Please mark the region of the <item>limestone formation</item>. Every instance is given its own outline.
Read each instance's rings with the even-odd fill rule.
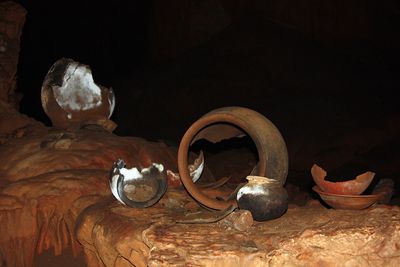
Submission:
[[[176,172],[176,154],[174,150],[161,143],[153,143],[140,138],[120,137],[104,131],[85,129],[73,132],[54,130],[44,128],[42,132],[18,138],[12,138],[0,146],[0,160],[2,164],[0,170],[0,237],[0,253],[5,259],[7,266],[32,266],[35,253],[40,253],[45,250],[54,249],[55,255],[60,255],[64,249],[71,247],[75,255],[80,251],[80,245],[76,243],[74,229],[76,220],[82,209],[97,202],[100,198],[105,197],[112,199],[108,178],[112,164],[118,158],[124,158],[132,166],[147,167],[153,162],[159,162],[171,170]]]
[[[25,20],[26,10],[20,5],[14,2],[7,1],[0,3],[0,100],[10,104],[14,107],[17,107],[18,103],[18,98],[15,93],[17,67],[20,47],[20,38]]]
[[[256,223],[246,229],[239,229],[228,227],[223,222],[200,224],[190,224],[174,223],[182,218],[182,213],[195,212],[190,204],[192,200],[185,198],[185,192],[169,195],[161,202],[146,211],[125,208],[113,201],[104,201],[87,209],[81,214],[77,230],[79,242],[83,245],[88,266],[224,266],[337,266],[338,262],[342,266],[398,266],[400,262],[400,208],[381,205],[377,205],[369,209],[357,211],[328,209],[313,201],[306,207],[291,207],[285,215],[278,219],[266,222]],[[183,204],[168,207],[167,202]],[[196,210],[200,214],[207,212]]]

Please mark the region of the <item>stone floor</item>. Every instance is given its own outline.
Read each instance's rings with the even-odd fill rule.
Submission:
[[[242,211],[236,211],[220,221],[213,223],[203,223],[190,221],[186,223],[176,223],[189,218],[213,218],[214,214],[201,208],[189,198],[185,191],[174,191],[168,193],[157,205],[146,209],[125,208],[112,199],[108,199],[85,210],[81,215],[76,229],[79,241],[83,246],[88,266],[400,266],[400,207],[392,206],[376,205],[365,210],[336,210],[326,208],[316,200],[311,200],[305,207],[291,206],[281,218],[265,222],[249,222],[241,228],[236,226],[231,218],[234,214]],[[216,191],[209,194],[218,194]]]

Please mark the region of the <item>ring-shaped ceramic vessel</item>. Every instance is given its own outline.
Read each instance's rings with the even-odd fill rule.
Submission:
[[[236,199],[224,201],[212,198],[208,196],[199,188],[193,182],[189,174],[188,167],[188,155],[190,146],[198,140],[205,139],[214,143],[227,139],[248,135],[253,141],[257,149],[259,161],[255,175],[268,177],[277,180],[282,186],[285,183],[288,171],[288,155],[286,145],[282,136],[274,124],[261,114],[253,110],[242,107],[224,107],[207,113],[191,125],[184,135],[180,143],[178,154],[178,167],[181,179],[185,187],[192,197],[202,204],[212,209],[221,210],[225,209],[232,205],[237,206]]]

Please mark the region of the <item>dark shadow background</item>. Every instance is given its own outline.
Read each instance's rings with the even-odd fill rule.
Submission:
[[[55,61],[62,57],[68,57],[91,66],[96,80],[100,84],[112,87],[112,79],[129,74],[145,63],[148,57],[148,24],[151,1],[122,1],[118,0],[107,2],[82,0],[84,1],[73,0],[68,2],[46,1],[31,1],[19,1],[27,10],[26,22],[22,36],[20,59],[18,74],[18,88],[24,95],[21,104],[21,111],[49,124],[49,122],[41,108],[40,99],[40,88],[47,71]]]
[[[24,94],[20,111],[49,124],[40,104],[40,87],[46,72],[58,58],[67,57],[91,66],[96,82],[114,89],[118,103],[112,119],[118,124],[116,134],[141,136],[151,140],[165,140],[176,145],[186,129],[201,115],[215,108],[232,105],[245,106],[259,111],[276,124],[287,142],[290,159],[290,180],[295,181],[310,181],[309,168],[316,161],[327,169],[349,175],[370,169],[383,177],[398,179],[400,122],[397,92],[400,86],[400,52],[399,48],[400,4],[396,0],[336,1],[309,0],[305,1],[275,0],[202,0],[102,1],[20,1],[28,12],[23,34],[18,75],[18,90]]]
[[[181,80],[212,79],[211,75],[220,77],[232,74],[229,80],[253,83],[250,71],[265,76],[265,80],[257,85],[263,88],[263,97],[268,98],[271,91],[264,89],[274,83],[283,84],[282,78],[294,80],[301,76],[314,76],[309,79],[325,79],[325,85],[329,86],[331,82],[342,83],[337,85],[336,91],[341,91],[349,82],[366,79],[384,82],[386,87],[398,87],[396,78],[399,68],[399,34],[400,8],[398,2],[393,0],[375,1],[337,1],[330,3],[323,1],[265,1],[223,0],[187,1],[181,0],[167,1],[115,1],[104,3],[90,0],[64,2],[19,0],[28,12],[23,34],[18,75],[18,88],[24,95],[21,105],[21,111],[41,120],[48,121],[40,106],[40,86],[47,71],[56,60],[62,57],[69,57],[91,66],[97,83],[113,87],[120,98],[143,91],[151,91],[154,95],[168,89],[147,85],[134,87],[138,81],[161,80],[166,76],[182,75],[176,78]],[[227,85],[212,96],[219,103],[224,104],[224,97],[235,89]],[[213,64],[216,73],[194,74]],[[120,132],[130,134],[136,132],[123,125]],[[240,69],[251,60],[253,69]],[[371,90],[364,90],[361,94],[375,96]],[[182,91],[178,80],[173,91]],[[376,91],[382,90],[382,85],[376,84]],[[320,70],[333,74],[329,78]],[[327,91],[323,84],[318,90]],[[259,57],[263,63],[256,62],[255,57]],[[229,73],[231,69],[237,69],[236,73]],[[290,94],[288,87],[283,94]],[[391,98],[390,93],[383,97]],[[356,83],[355,87],[364,86]],[[197,105],[190,105],[194,110]],[[356,91],[362,88],[351,88]]]

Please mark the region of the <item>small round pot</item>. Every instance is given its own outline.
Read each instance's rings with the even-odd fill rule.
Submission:
[[[157,164],[153,163],[150,167],[144,168],[140,171],[136,168],[129,169],[125,168],[125,162],[119,158],[114,164],[110,174],[109,181],[111,190],[115,198],[124,205],[137,208],[146,208],[151,206],[158,202],[165,193],[167,188],[167,178],[164,171],[164,166],[161,164]]]
[[[249,210],[256,221],[264,221],[278,218],[284,214],[288,207],[288,194],[282,185],[276,180],[260,176],[247,176],[248,183],[240,188],[237,194],[237,202],[240,209]]]

